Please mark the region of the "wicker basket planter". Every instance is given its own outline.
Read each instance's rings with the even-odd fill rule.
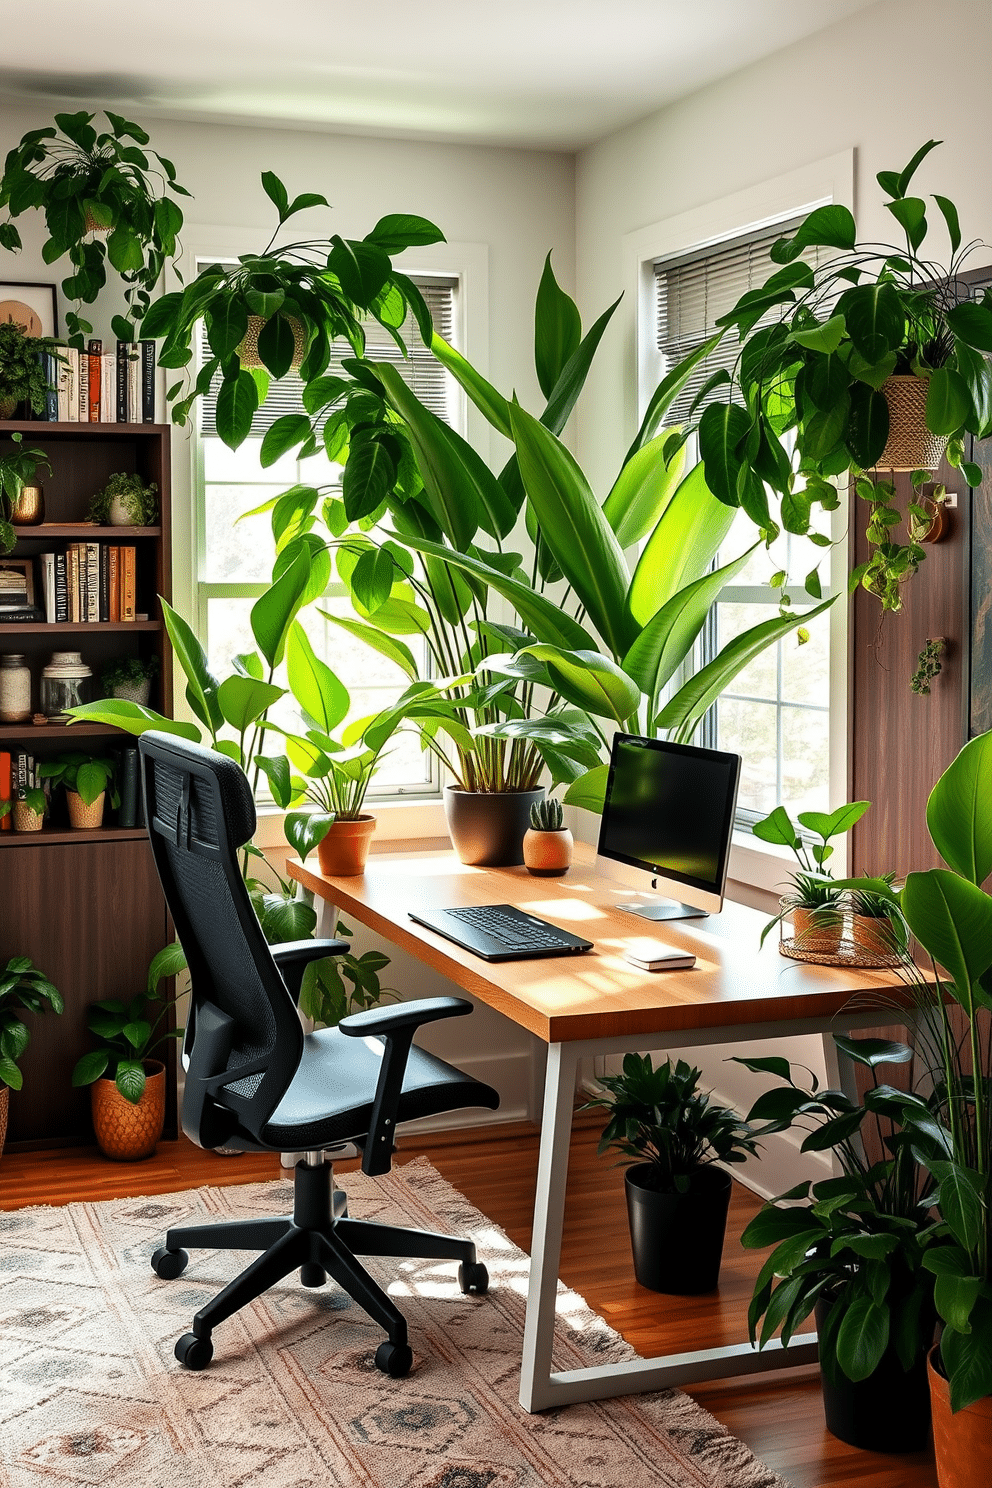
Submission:
[[[798,947],[810,953],[833,955],[839,951],[843,929],[843,918],[838,909],[830,908],[823,910],[798,907],[792,910],[794,936]]]
[[[890,422],[889,437],[875,468],[894,472],[919,470],[934,471],[940,465],[947,443],[947,436],[934,435],[926,426],[925,414],[930,379],[909,375],[896,375],[887,379],[881,389],[888,405]]]
[[[34,811],[27,801],[18,799],[13,802],[13,823],[15,832],[19,833],[40,831],[43,825],[44,813]]]
[[[157,1060],[146,1060],[143,1065],[146,1075],[145,1089],[139,1101],[134,1105],[120,1094],[113,1079],[104,1077],[96,1080],[91,1087],[91,1108],[94,1130],[99,1147],[105,1156],[116,1161],[139,1161],[153,1156],[164,1127],[166,1082],[165,1066]]]
[[[87,805],[78,792],[66,789],[66,795],[70,824],[73,829],[90,830],[97,829],[102,825],[106,792],[102,792],[91,804]]]
[[[248,370],[264,369],[264,364],[259,354],[258,347],[259,337],[267,320],[262,316],[249,315],[246,335],[236,350],[242,367]],[[306,353],[306,340],[303,326],[299,320],[291,316],[285,316],[294,335],[294,351],[290,370],[298,370]]]

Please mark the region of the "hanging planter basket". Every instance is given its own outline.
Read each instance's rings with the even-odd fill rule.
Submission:
[[[941,463],[948,440],[947,436],[935,435],[926,426],[925,416],[929,379],[910,375],[895,375],[885,380],[881,390],[888,405],[890,422],[889,437],[875,469],[899,472],[918,470],[935,471]]]
[[[237,348],[237,353],[242,367],[246,370],[264,369],[264,364],[259,354],[258,347],[259,337],[266,323],[266,319],[260,316],[248,315],[248,329],[244,338]],[[306,339],[303,326],[299,320],[292,316],[285,316],[294,336],[294,351],[290,370],[299,370],[306,353]]]

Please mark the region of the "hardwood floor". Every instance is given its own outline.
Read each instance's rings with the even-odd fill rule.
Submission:
[[[562,1278],[644,1355],[743,1340],[750,1287],[765,1253],[745,1252],[738,1243],[740,1232],[760,1204],[753,1194],[735,1183],[719,1294],[698,1298],[668,1298],[646,1291],[635,1283],[629,1256],[622,1170],[596,1157],[597,1126],[579,1117],[573,1135],[566,1228],[561,1267]],[[754,1382],[724,1381],[693,1387],[688,1392],[795,1488],[936,1488],[936,1476],[930,1454],[889,1456],[860,1452],[833,1439],[824,1428],[816,1368],[810,1367],[757,1378]],[[201,1151],[184,1139],[176,1143],[161,1143],[156,1157],[142,1164],[112,1164],[90,1149],[5,1154],[0,1163],[0,1211],[30,1205],[159,1193],[211,1184],[226,1186],[278,1176],[278,1158],[251,1154],[229,1159]],[[516,1125],[406,1141],[396,1161],[425,1152],[443,1176],[506,1230],[515,1243],[529,1251],[538,1139],[534,1128]],[[338,1169],[343,1178],[351,1164]]]

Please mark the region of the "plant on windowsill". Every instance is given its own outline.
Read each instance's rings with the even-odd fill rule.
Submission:
[[[146,485],[137,473],[118,472],[110,476],[105,487],[91,498],[88,511],[89,520],[99,525],[128,526],[150,526],[156,521],[158,514],[157,485],[153,482]]]
[[[814,505],[836,506],[835,480],[851,477],[857,496],[868,503],[869,560],[854,569],[850,580],[878,597],[884,610],[898,611],[903,604],[901,588],[926,554],[917,540],[896,541],[892,531],[901,520],[923,521],[928,513],[914,500],[905,514],[894,504],[895,488],[876,473],[909,470],[915,492],[928,482],[944,454],[972,486],[981,483],[981,468],[963,459],[966,436],[986,437],[992,430],[992,295],[976,303],[960,272],[977,243],[963,244],[955,205],[944,196],[935,196],[951,245],[946,266],[923,254],[929,228],[925,200],[906,195],[918,167],[938,142],[931,140],[917,151],[903,171],[878,173],[886,207],[906,234],[903,246],[859,242],[854,216],[838,204],[816,208],[790,238],[783,238],[770,250],[776,271],[716,323],[738,329],[742,343],[735,370],[710,380],[706,390],[729,383],[727,400],[709,403],[698,422],[699,447],[710,489],[730,506],[741,506],[773,536],[767,491],[779,496],[779,518],[787,532],[806,535]],[[800,261],[802,252],[815,248],[838,250],[814,267]],[[820,592],[815,569],[806,581],[810,593]]]
[[[119,798],[113,784],[117,768],[116,758],[75,751],[63,753],[38,763],[39,777],[50,779],[54,787],[60,785],[64,788],[71,826],[75,829],[91,830],[102,826],[106,794],[109,788],[112,808],[119,807]]]
[[[619,1151],[626,1166],[625,1185],[636,1279],[651,1290],[680,1295],[693,1295],[712,1290],[717,1285],[731,1188],[731,1177],[714,1163],[742,1163],[757,1150],[755,1133],[733,1110],[716,1105],[698,1089],[701,1072],[681,1060],[653,1067],[650,1055],[628,1053],[623,1058],[622,1074],[599,1077],[604,1092],[591,1098],[582,1109],[604,1109],[610,1113],[599,1144],[599,1153]]]
[[[40,1014],[50,1009],[58,1015],[64,1011],[64,999],[47,977],[26,957],[12,957],[0,971],[0,1156],[5,1142],[8,1121],[9,1091],[22,1089],[23,1076],[18,1064],[30,1041],[30,1031],[19,1014],[25,1012]]]
[[[43,370],[40,354],[46,352],[58,352],[60,344],[52,338],[34,337],[28,336],[21,325],[13,321],[0,323],[0,418],[9,419],[14,416],[18,404],[26,403],[34,415],[45,413],[47,394],[52,390]]]
[[[145,990],[126,1002],[112,999],[91,1004],[86,1027],[98,1042],[98,1048],[78,1059],[72,1074],[73,1087],[91,1086],[91,1105],[95,1135],[102,1153],[113,1160],[138,1161],[154,1155],[165,1121],[165,1065],[153,1055],[168,1041],[181,1038],[184,1030],[165,1026],[179,996],[163,997],[158,990],[161,981],[186,969],[186,957],[179,943],[170,944],[157,953],[150,963]]]
[[[795,826],[784,807],[778,806],[765,818],[754,824],[752,831],[761,840],[790,849],[800,866],[788,879],[790,887],[780,900],[781,912],[762,929],[761,944],[770,931],[788,916],[792,915],[795,949],[807,958],[836,955],[840,950],[844,925],[843,885],[833,880],[827,864],[834,851],[830,840],[848,832],[871,806],[866,800],[843,805],[830,814],[813,811],[799,813],[797,820],[807,832],[819,838],[819,842],[809,842]]]
[[[47,265],[67,255],[74,270],[61,284],[67,298],[79,304],[93,304],[107,283],[107,261],[123,278],[128,317],[114,316],[111,327],[118,339],[135,340],[134,321],[144,315],[167,260],[176,256],[184,215],[172,196],[190,194],[178,183],[172,163],[147,147],[150,136],[138,125],[108,111],[109,128],[99,133],[93,126],[94,115],[82,111],[55,115],[55,125],[29,131],[7,155],[0,183],[0,208],[7,208],[8,220],[0,224],[0,248],[20,251],[21,239],[13,220],[33,208],[44,212],[49,237],[42,250]],[[93,327],[75,311],[68,311],[69,344],[82,350],[84,337]]]

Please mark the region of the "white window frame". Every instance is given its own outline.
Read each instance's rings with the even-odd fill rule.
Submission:
[[[657,344],[655,262],[725,243],[768,225],[788,221],[826,203],[854,206],[854,152],[846,150],[788,173],[651,224],[626,235],[623,240],[624,302],[622,311],[627,342],[635,348],[625,404],[630,413],[625,442],[633,438],[648,401],[665,371]],[[832,808],[847,800],[849,787],[848,689],[847,667],[849,606],[845,602],[848,569],[847,514],[844,503],[831,517],[830,592],[842,595],[829,612],[830,644],[829,802]],[[758,889],[777,892],[785,874],[782,854],[744,831],[734,833],[729,878]],[[847,870],[838,849],[838,873]]]
[[[454,339],[459,348],[485,376],[489,370],[489,252],[487,244],[448,242],[411,249],[395,261],[405,274],[441,275],[458,280],[454,309]],[[190,422],[174,439],[172,485],[173,603],[181,614],[197,616],[202,626],[210,585],[198,579],[203,526],[201,506],[202,458],[195,428],[195,409]],[[436,781],[432,794],[376,798],[375,809],[379,841],[416,841],[423,845],[447,840],[441,796],[444,781]],[[265,227],[212,226],[187,222],[183,235],[184,254],[181,269],[190,279],[194,263],[235,259],[265,236]],[[491,427],[457,385],[453,395],[456,427],[486,459],[490,453]],[[259,806],[259,826],[255,841],[262,848],[278,848],[286,843],[282,827],[284,814],[277,806]],[[177,686],[174,701],[175,716],[191,718],[182,687]],[[173,291],[184,287],[168,266],[166,288]],[[186,438],[186,459],[180,456],[180,440]],[[258,586],[244,585],[246,595],[253,593]],[[166,371],[166,382],[174,381],[177,374]],[[237,586],[225,585],[225,593],[236,593]]]

